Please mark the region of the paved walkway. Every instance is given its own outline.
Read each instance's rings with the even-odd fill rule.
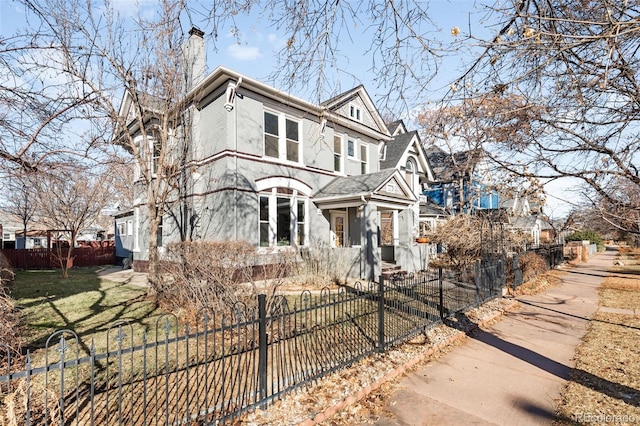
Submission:
[[[133,269],[122,269],[122,267],[116,266],[102,268],[96,272],[99,277],[111,281],[147,287],[148,285],[148,275],[145,273],[134,272]]]
[[[568,270],[560,285],[538,295],[518,297],[522,307],[505,315],[503,319],[488,330],[479,330],[466,342],[438,360],[425,366],[402,379],[395,393],[386,401],[395,418],[382,418],[376,424],[384,426],[395,425],[529,425],[550,424],[562,389],[570,373],[575,349],[586,332],[589,320],[598,309],[598,288],[615,258],[615,251],[608,251],[595,256],[586,263]]]

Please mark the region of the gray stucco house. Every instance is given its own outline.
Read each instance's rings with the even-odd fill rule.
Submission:
[[[193,114],[189,167],[188,197],[193,240],[247,240],[266,256],[284,249],[311,249],[320,246],[341,250],[351,259],[350,277],[377,280],[383,261],[397,264],[407,271],[420,270],[425,263],[415,239],[420,229],[419,205],[423,183],[434,178],[416,132],[407,132],[403,125],[387,126],[362,85],[318,105],[306,101],[223,67],[219,67],[207,75],[194,75],[192,92],[198,94]],[[132,253],[134,269],[143,270],[148,259],[145,210],[140,196],[136,205],[116,218],[116,240],[121,242],[119,253]],[[181,240],[178,225],[171,214],[165,214],[158,246]],[[194,72],[204,74],[204,51],[190,50],[196,54]],[[189,42],[194,46],[202,46],[199,32],[192,32]],[[127,114],[126,95],[122,113]],[[127,233],[118,239],[118,232]]]

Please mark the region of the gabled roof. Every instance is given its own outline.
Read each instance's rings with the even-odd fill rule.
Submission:
[[[443,182],[448,182],[458,177],[462,174],[472,172],[477,164],[484,158],[484,152],[481,148],[453,153],[448,153],[435,145],[426,150],[426,154],[433,170],[436,180]]]
[[[403,121],[404,120],[397,120],[395,121],[387,124],[387,128],[388,128],[391,135],[394,136],[399,135],[405,133],[407,133],[407,129]]]
[[[386,142],[384,148],[386,152],[384,158],[380,162],[380,168],[404,168],[406,164],[400,164],[400,162],[408,151],[413,147],[418,156],[418,161],[422,164],[422,168],[427,171],[427,176],[430,181],[434,179],[432,168],[424,150],[418,131],[412,131],[398,134],[391,140]]]
[[[374,173],[334,178],[332,181],[313,195],[314,202],[318,205],[329,204],[336,205],[340,203],[348,204],[352,202],[362,205],[362,200],[370,201],[374,200],[381,203],[392,204],[399,206],[406,206],[417,202],[416,198],[397,169],[387,169]]]
[[[352,89],[344,92],[332,98],[321,103],[321,106],[332,112],[337,113],[339,109],[355,99],[359,99],[376,126],[375,130],[376,130],[390,137],[389,131],[378,111],[363,85],[360,85]]]
[[[386,155],[384,160],[380,161],[380,168],[394,168],[401,165],[398,163],[411,144],[413,137],[418,135],[414,130],[413,132],[396,135],[394,138],[386,143]]]

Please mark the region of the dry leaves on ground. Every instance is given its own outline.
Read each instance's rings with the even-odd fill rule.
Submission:
[[[640,335],[640,317],[629,314],[618,314],[599,312],[592,320],[588,331],[576,353],[576,364],[571,380],[566,386],[558,411],[558,425],[579,423],[610,424],[640,424]],[[604,280],[600,290],[600,302],[602,306],[625,309],[640,309],[640,275],[616,273]]]
[[[242,423],[253,425],[294,425],[313,418],[318,414],[353,395],[412,360],[420,358],[414,369],[440,356],[458,343],[451,340],[453,336],[464,334],[464,329],[503,312],[513,301],[506,299],[494,299],[452,321],[447,325],[442,324],[433,327],[411,341],[381,354],[375,354],[356,363],[349,368],[334,373],[320,380],[315,384],[304,387],[286,396],[269,407],[265,410],[257,410],[244,418]],[[356,403],[348,406],[320,424],[325,425],[346,425],[369,423],[379,418],[384,413],[384,401],[393,391],[397,381],[391,379]],[[432,348],[439,348],[435,352],[429,353]]]

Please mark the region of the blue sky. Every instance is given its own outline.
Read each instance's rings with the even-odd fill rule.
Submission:
[[[282,88],[280,84],[266,79],[277,67],[275,55],[283,46],[286,40],[282,33],[277,32],[257,10],[248,16],[239,16],[237,22],[240,32],[236,38],[228,32],[220,32],[214,47],[211,39],[207,38],[207,67],[210,72],[217,66],[222,65],[248,76]],[[476,36],[488,37],[490,32],[486,28],[484,4],[491,1],[455,0],[433,0],[428,3],[428,11],[436,28],[431,35],[446,46],[453,42],[462,40],[470,30]],[[375,77],[370,71],[372,57],[364,52],[370,44],[370,36],[361,25],[354,24],[349,30],[351,40],[346,37],[339,47],[338,64],[340,68],[349,70],[351,75],[340,75],[340,92],[363,83],[375,103],[380,93],[373,81]],[[437,102],[452,80],[459,76],[465,63],[473,59],[465,50],[460,50],[458,55],[450,55],[442,59],[438,75],[430,85],[430,89],[422,103]],[[559,180],[545,187],[549,193],[546,211],[554,217],[561,217],[571,209],[572,205],[561,200],[576,199],[567,180]],[[26,24],[24,10],[9,0],[0,0],[0,35],[7,36]],[[135,16],[138,12],[151,13],[156,5],[156,0],[113,0],[115,8],[125,16]],[[191,16],[195,25],[201,27],[206,33],[210,31],[195,12]],[[455,38],[450,31],[457,26],[461,32],[459,38]],[[296,96],[309,99],[304,93],[295,93]],[[469,43],[465,49],[474,49]]]

